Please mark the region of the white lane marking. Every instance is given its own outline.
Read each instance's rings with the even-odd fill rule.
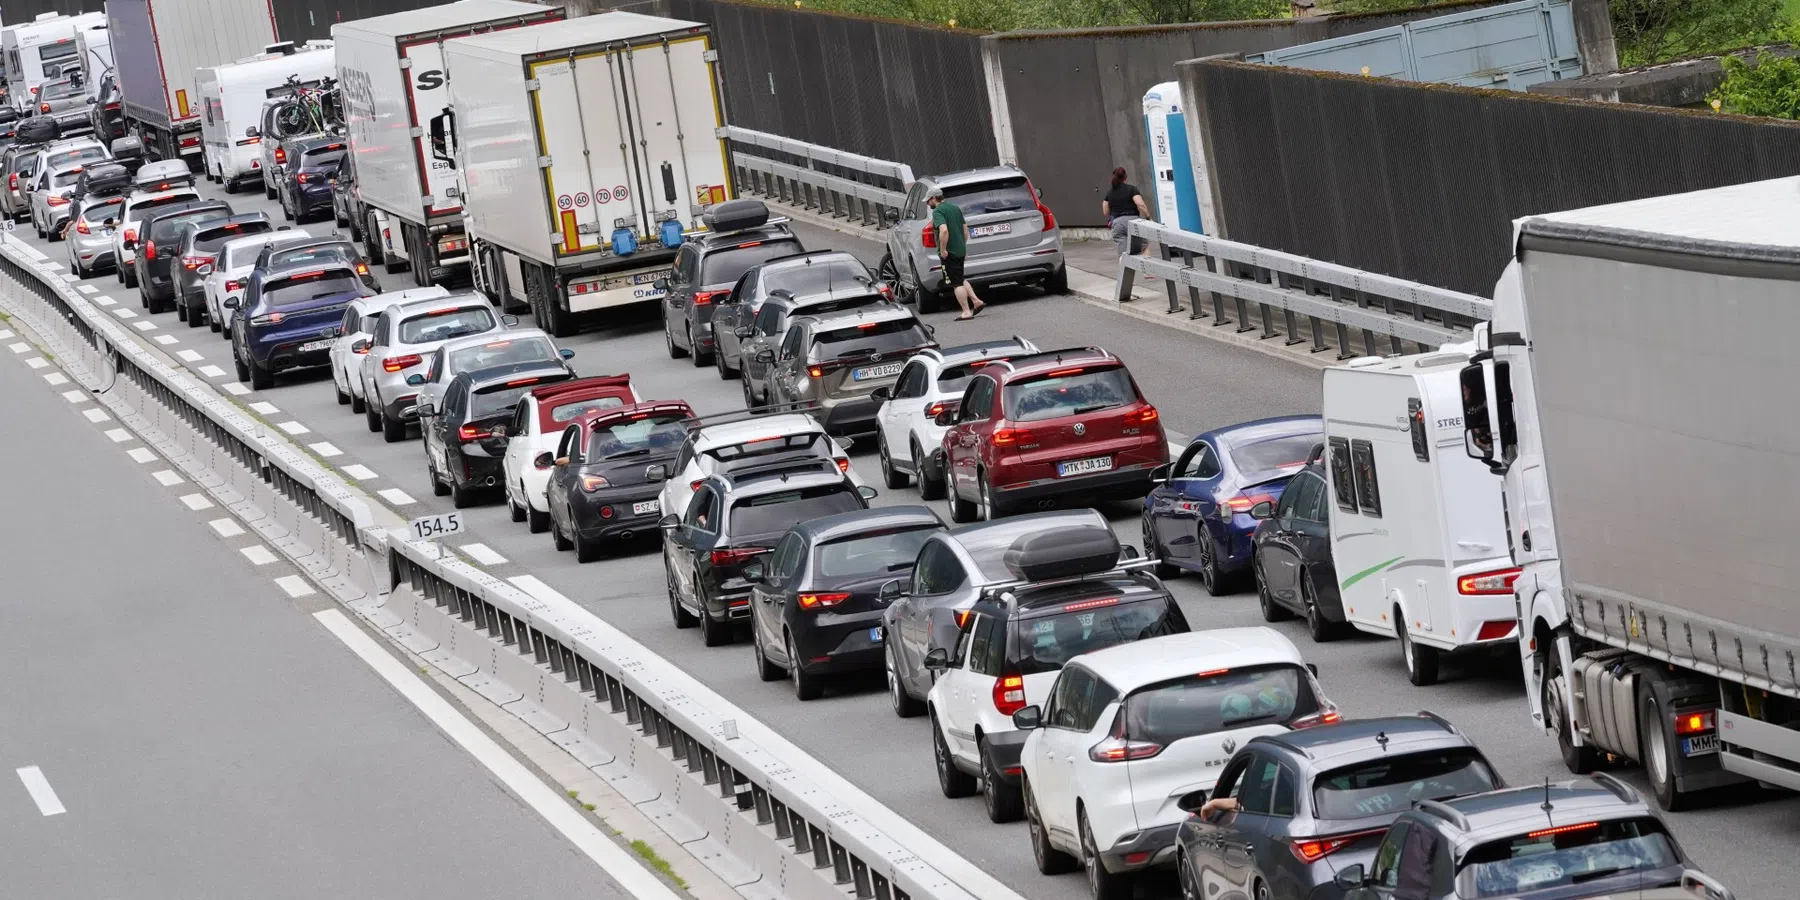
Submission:
[[[40,264],[46,268],[53,269],[61,268],[63,266],[59,263],[53,261],[45,261]],[[47,260],[47,257],[44,258]]]
[[[224,385],[225,390],[235,396],[242,396],[251,393],[251,389],[240,383],[236,382],[232,382]]]
[[[360,464],[351,464],[342,468],[343,472],[358,480],[369,480],[378,477],[378,473]]]
[[[109,421],[111,417],[102,410],[95,408],[85,409],[83,413],[88,420],[94,423]]]
[[[228,518],[220,518],[208,522],[209,526],[222,538],[230,538],[243,534],[245,530],[232,519]]]
[[[261,566],[276,562],[276,556],[264,546],[258,544],[243,548],[239,551],[254,565]]]
[[[60,386],[69,382],[69,379],[64,375],[58,372],[52,372],[43,376],[46,382],[52,386]]]
[[[51,364],[41,357],[35,357],[25,360],[28,366],[34,370],[47,367]]]
[[[543,594],[552,594],[557,592],[540,579],[532,575],[519,575],[508,579],[511,583],[530,594],[536,596]]]
[[[15,354],[22,354],[28,352],[32,349],[30,344],[25,342],[17,342],[10,345],[8,349]]]
[[[408,505],[416,502],[414,498],[397,488],[389,488],[377,492],[379,496],[391,503],[398,505]]]
[[[158,326],[153,322],[145,320],[134,324],[134,327],[141,332],[148,332],[157,329]]]
[[[185,495],[179,499],[191,510],[198,511],[212,508],[214,504],[206,497],[203,494],[197,493]]]
[[[314,452],[325,458],[331,458],[342,455],[342,451],[329,442],[319,442],[308,445]]]
[[[67,811],[50,784],[38,766],[32,765],[16,769],[18,777],[44,817],[62,814]]]
[[[117,301],[110,297],[104,296],[95,297],[95,303],[104,307],[108,307],[116,305]]]
[[[460,549],[477,562],[484,565],[500,565],[506,563],[507,559],[482,543],[471,543],[469,544],[461,545]]]
[[[200,362],[204,360],[204,356],[197,352],[190,349],[180,351],[175,355],[179,358],[187,362]]]
[[[167,334],[159,335],[154,338],[155,342],[161,345],[167,346],[179,343],[179,339],[172,335]]]
[[[71,284],[75,284],[81,280],[80,276],[71,272],[69,273],[64,273],[60,276],[63,280]]]
[[[64,391],[61,396],[68,402],[72,404],[84,402],[90,399],[89,395],[85,391],[79,390]]]
[[[503,748],[337,610],[327,609],[314,614],[314,618],[470,755],[637,900],[677,900],[678,895],[604,833],[589,818],[573,808],[563,796],[542,781]]]
[[[8,329],[0,329],[0,339],[9,339],[15,337],[15,333]]]
[[[296,436],[309,433],[310,429],[303,424],[297,421],[289,421],[287,422],[278,423],[277,427],[289,434]]]
[[[77,290],[84,294],[93,295],[98,293],[98,289],[91,285],[78,285]]]
[[[199,368],[199,372],[209,378],[217,378],[226,375],[225,370],[215,365],[206,365]]]
[[[297,599],[317,593],[305,579],[297,575],[289,575],[275,579],[275,583],[291,598]]]
[[[122,443],[131,440],[133,436],[130,432],[122,428],[115,428],[106,432],[107,437],[116,443]]]
[[[264,401],[260,401],[249,404],[251,410],[264,415],[271,415],[279,412],[279,409],[271,403]]]
[[[153,477],[163,486],[170,487],[183,482],[182,477],[170,470],[165,469],[153,473]]]
[[[128,455],[135,461],[141,464],[146,464],[152,462],[157,458],[154,452],[147,448],[139,447],[128,450]]]
[[[122,307],[113,310],[115,315],[122,319],[129,319],[136,318],[138,314],[134,311],[128,308]]]

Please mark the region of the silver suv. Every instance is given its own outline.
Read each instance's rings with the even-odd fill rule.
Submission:
[[[805,406],[832,434],[852,434],[874,430],[879,401],[872,394],[878,387],[892,387],[905,361],[918,351],[936,346],[929,326],[921,324],[911,311],[893,304],[882,304],[824,316],[802,316],[792,320],[786,335],[773,360],[761,360],[774,365],[769,380],[771,404]],[[759,350],[765,357],[772,351]]]
[[[369,431],[382,433],[389,443],[404,440],[410,419],[402,414],[416,403],[419,387],[408,383],[409,375],[425,374],[434,351],[447,342],[464,337],[502,331],[516,320],[498,315],[486,298],[478,294],[466,293],[392,303],[381,310],[364,347],[360,351],[362,388]]]
[[[895,284],[904,301],[916,300],[922,314],[950,302],[926,198],[932,188],[942,188],[944,199],[962,209],[969,231],[965,275],[970,283],[979,286],[1017,283],[1042,285],[1050,293],[1066,293],[1067,279],[1061,236],[1054,216],[1024,173],[1015,166],[999,166],[920,178],[911,186],[898,213],[888,213],[887,250],[876,277]]]

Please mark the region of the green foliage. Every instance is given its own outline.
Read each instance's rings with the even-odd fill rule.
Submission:
[[[1001,31],[1032,29],[1054,29],[1271,18],[1288,14],[1288,0],[800,0],[800,7],[935,24],[964,30]],[[776,5],[791,5],[783,0],[768,0]]]
[[[1800,59],[1760,53],[1754,65],[1739,57],[1725,57],[1722,61],[1726,76],[1720,86],[1709,96],[1723,111],[1745,115],[1800,119]]]
[[[1621,64],[1629,67],[1722,50],[1738,48],[1772,40],[1784,23],[1785,13],[1782,0],[1608,0]]]

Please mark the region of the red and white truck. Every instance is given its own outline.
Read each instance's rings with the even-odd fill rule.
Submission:
[[[128,129],[139,136],[150,153],[164,159],[184,158],[196,165],[202,153],[202,106],[196,87],[196,69],[228,63],[258,53],[278,39],[271,4],[263,0],[108,0],[106,10],[117,81],[121,91]]]

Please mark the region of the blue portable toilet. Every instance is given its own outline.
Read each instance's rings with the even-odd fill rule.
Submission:
[[[1154,198],[1146,198],[1154,206],[1158,222],[1199,234],[1204,230],[1185,125],[1184,107],[1178,82],[1168,82],[1155,86],[1146,93],[1143,103],[1145,124],[1147,129]]]

